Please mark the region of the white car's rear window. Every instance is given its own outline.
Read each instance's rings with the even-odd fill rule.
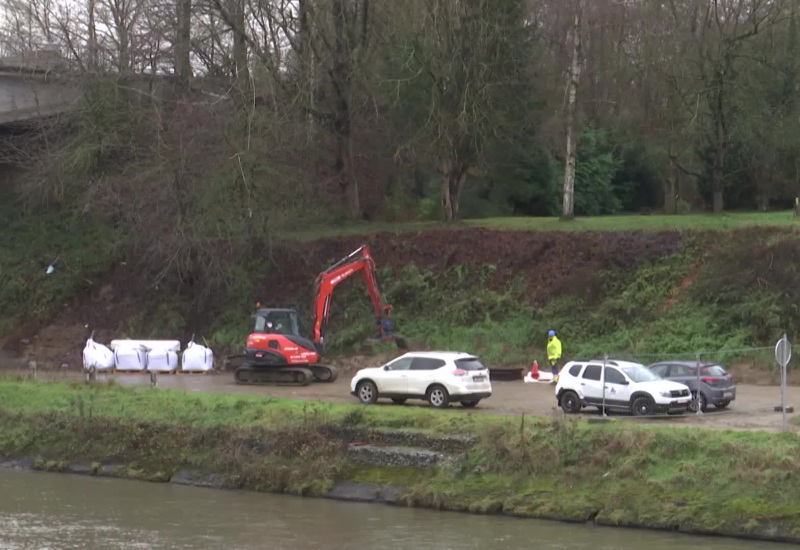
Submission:
[[[474,371],[485,370],[486,368],[481,361],[477,358],[467,358],[455,360],[456,366],[461,369],[467,371]]]

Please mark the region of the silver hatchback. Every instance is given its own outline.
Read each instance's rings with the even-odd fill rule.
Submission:
[[[713,405],[717,408],[725,408],[736,398],[736,387],[732,378],[721,365],[710,363],[700,363],[700,370],[698,375],[698,363],[694,361],[666,361],[650,365],[649,368],[653,373],[662,378],[682,383],[689,387],[693,396],[699,403],[701,411],[705,411],[708,405]],[[691,408],[695,408],[694,399]]]

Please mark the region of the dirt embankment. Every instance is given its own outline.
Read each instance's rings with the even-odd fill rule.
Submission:
[[[395,279],[409,264],[437,275],[462,265],[474,267],[446,280],[445,286],[457,284],[467,289],[489,288],[503,293],[509,282],[523,280],[525,298],[532,306],[542,306],[552,298],[566,294],[580,295],[588,309],[607,298],[609,280],[616,280],[647,262],[687,250],[697,232],[688,237],[681,232],[538,232],[462,229],[319,239],[311,242],[281,241],[275,244],[269,257],[247,270],[252,277],[241,284],[250,290],[250,299],[272,306],[291,306],[308,313],[315,275],[362,244],[368,244],[379,268],[390,268]],[[655,288],[668,283],[673,291],[653,308],[669,312],[684,306],[695,311],[704,307],[731,312],[727,324],[754,333],[753,340],[768,341],[778,329],[792,329],[792,318],[783,305],[775,303],[775,297],[791,280],[796,239],[787,239],[787,234],[771,228],[754,228],[703,238],[708,245],[679,282],[646,281]],[[45,322],[26,324],[0,337],[0,345],[24,356],[43,358],[44,362],[58,365],[78,362],[83,342],[93,331],[101,342],[131,331],[144,335],[150,321],[141,314],[164,304],[191,304],[192,295],[155,287],[137,270],[135,258],[114,266],[105,276],[93,281],[92,290],[56,308]],[[218,295],[210,306],[157,312],[158,317],[175,314],[181,328],[165,337],[187,340],[192,334],[208,337],[227,307],[227,319],[234,319],[233,310],[241,310],[242,319],[249,313],[250,301]],[[743,296],[769,308],[754,308],[735,299]],[[718,295],[734,305],[722,309],[714,305]],[[406,317],[424,319],[428,311],[412,311]],[[741,271],[738,258],[750,258],[746,272]],[[718,273],[723,271],[730,280],[718,282]],[[763,327],[764,334],[756,334],[753,327]],[[697,294],[706,305],[693,303]],[[226,327],[231,334],[245,329]],[[403,311],[403,304],[395,303],[395,311]],[[636,324],[633,312],[631,319],[623,322]],[[581,323],[580,314],[570,320]]]
[[[496,231],[484,229],[442,230],[403,234],[382,233],[359,237],[329,238],[308,242],[282,241],[273,248],[271,257],[253,276],[254,299],[273,306],[293,306],[304,312],[310,307],[312,285],[317,273],[365,243],[369,246],[378,267],[390,267],[395,274],[412,264],[421,270],[429,270],[435,274],[459,265],[494,265],[493,275],[479,280],[479,273],[472,273],[463,282],[464,286],[485,285],[501,291],[510,281],[520,278],[527,282],[525,294],[532,304],[541,304],[563,291],[592,292],[597,272],[614,267],[633,269],[640,262],[676,252],[682,239],[679,233],[598,232],[590,233]],[[104,279],[95,282],[93,290],[58,308],[46,322],[29,322],[0,338],[0,345],[7,350],[54,365],[79,361],[83,343],[94,330],[97,340],[108,340],[118,335],[121,330],[135,325],[142,311],[167,298],[175,298],[168,290],[155,288],[137,272],[135,259],[113,267]],[[185,322],[182,333],[168,335],[186,340],[194,333],[205,337],[218,312],[210,310],[180,312]],[[244,316],[249,304],[241,304]]]
[[[492,265],[497,268],[488,280],[469,280],[465,284],[487,284],[495,289],[503,289],[507,283],[519,277],[527,281],[527,297],[534,303],[542,303],[565,289],[584,288],[600,270],[616,267],[632,269],[642,262],[674,253],[681,246],[680,232],[643,233],[639,232],[543,232],[499,231],[484,229],[453,230],[440,230],[399,235],[383,233],[362,237],[333,238],[301,243],[281,244],[274,251],[274,260],[278,268],[258,279],[257,292],[263,301],[282,301],[299,298],[309,301],[311,296],[306,293],[317,274],[330,264],[364,244],[369,246],[378,267],[391,267],[395,274],[410,265],[436,273],[461,264],[475,266]]]

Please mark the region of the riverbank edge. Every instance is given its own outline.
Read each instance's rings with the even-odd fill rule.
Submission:
[[[673,529],[638,523],[623,522],[615,523],[593,516],[585,518],[555,516],[531,513],[509,513],[503,510],[476,511],[442,505],[436,506],[427,506],[417,501],[404,499],[407,487],[351,481],[339,481],[325,493],[300,495],[283,491],[257,490],[229,485],[224,482],[225,476],[219,473],[206,473],[190,470],[179,470],[169,476],[153,476],[144,478],[128,473],[137,470],[125,463],[81,460],[68,462],[42,459],[37,457],[23,457],[17,458],[0,456],[0,469],[21,470],[80,475],[121,479],[132,481],[164,483],[218,490],[248,491],[305,498],[319,498],[339,501],[398,506],[431,510],[482,515],[493,515],[574,524],[594,525],[604,527],[678,533],[684,535],[734,539],[785,544],[800,544],[800,538],[778,533],[769,536],[756,534],[728,532],[724,530],[706,530],[680,527]]]

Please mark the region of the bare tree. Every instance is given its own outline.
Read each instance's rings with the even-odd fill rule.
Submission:
[[[681,101],[686,118],[693,123],[698,120],[703,126],[703,140],[712,152],[709,169],[713,211],[717,213],[724,211],[724,193],[726,174],[726,156],[729,143],[732,111],[732,95],[739,85],[738,68],[745,57],[746,45],[781,17],[783,11],[782,2],[771,0],[715,0],[708,2],[697,0],[670,0],[668,7],[672,19],[673,31],[687,46],[684,50],[688,58],[673,59],[667,70],[670,82]],[[704,176],[680,165],[682,171],[700,177]]]
[[[523,94],[531,92],[524,85],[523,71],[526,66],[530,31],[525,27],[521,2],[514,0],[477,0],[455,3],[444,0],[427,0],[414,7],[404,4],[401,8],[407,12],[405,23],[413,29],[406,35],[400,34],[398,49],[407,60],[402,64],[407,72],[405,78],[397,80],[398,90],[407,90],[410,96],[421,95],[427,103],[418,118],[411,119],[410,124],[417,126],[405,148],[425,147],[435,157],[438,170],[441,175],[440,194],[442,213],[446,221],[458,220],[461,191],[469,174],[487,167],[485,152],[489,144],[509,137],[524,122],[512,114]],[[412,104],[401,102],[399,108],[413,110]]]

